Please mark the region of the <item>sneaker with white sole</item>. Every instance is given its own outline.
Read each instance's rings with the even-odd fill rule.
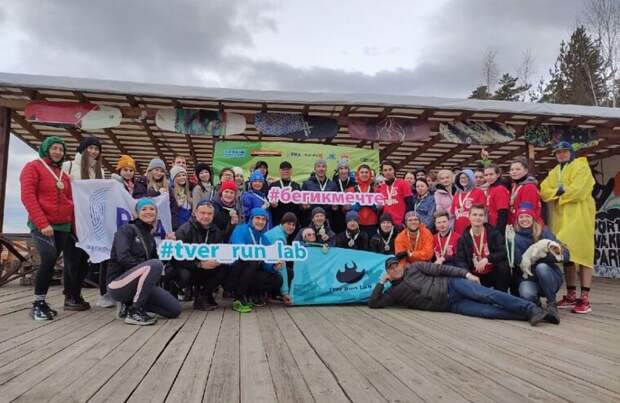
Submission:
[[[570,309],[574,308],[577,304],[577,298],[570,298],[566,295],[564,295],[562,299],[557,303],[557,307],[560,309]]]
[[[577,303],[573,309],[572,310],[573,313],[580,314],[586,314],[592,312],[592,308],[591,305],[587,299],[579,299]]]
[[[99,300],[98,300],[96,305],[99,307],[104,308],[108,308],[115,307],[116,305],[116,301],[114,301],[110,295],[106,293],[106,294],[100,296]]]

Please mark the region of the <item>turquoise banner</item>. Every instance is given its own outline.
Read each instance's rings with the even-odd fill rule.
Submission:
[[[384,274],[385,261],[389,256],[375,253],[339,248],[329,248],[326,253],[320,247],[307,247],[309,254],[307,260],[294,263],[294,275],[289,295],[293,305],[364,303],[368,301],[374,287]]]

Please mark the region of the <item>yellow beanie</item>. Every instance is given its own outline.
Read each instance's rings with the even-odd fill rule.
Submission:
[[[130,168],[134,170],[135,170],[135,162],[133,158],[128,155],[121,155],[117,163],[116,170],[118,171],[122,169],[123,168]]]

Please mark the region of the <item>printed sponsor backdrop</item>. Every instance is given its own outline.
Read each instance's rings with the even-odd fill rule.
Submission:
[[[293,180],[300,183],[306,180],[313,171],[315,160],[324,159],[327,163],[327,175],[330,179],[336,168],[337,162],[341,159],[348,159],[352,172],[362,163],[368,164],[375,172],[379,165],[379,154],[377,150],[316,144],[308,144],[289,142],[263,142],[221,141],[216,143],[213,161],[214,176],[218,179],[218,173],[222,168],[236,166],[243,168],[246,181],[249,175],[250,170],[259,161],[266,161],[269,166],[269,181],[277,178],[279,174],[279,164],[283,161],[289,161],[293,167]]]

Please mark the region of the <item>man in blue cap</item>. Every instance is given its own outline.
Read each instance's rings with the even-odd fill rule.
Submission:
[[[552,231],[557,237],[569,250],[571,261],[564,265],[567,293],[558,304],[559,309],[571,309],[575,313],[584,314],[592,311],[589,299],[589,294],[592,281],[592,270],[594,263],[594,253],[595,247],[594,240],[596,207],[592,193],[595,182],[587,158],[583,157],[576,158],[575,152],[570,142],[562,141],[554,146],[553,150],[558,163],[549,173],[541,184],[540,197],[547,205],[549,212],[549,225]],[[581,297],[577,298],[576,286],[577,282],[577,265],[580,269]]]

